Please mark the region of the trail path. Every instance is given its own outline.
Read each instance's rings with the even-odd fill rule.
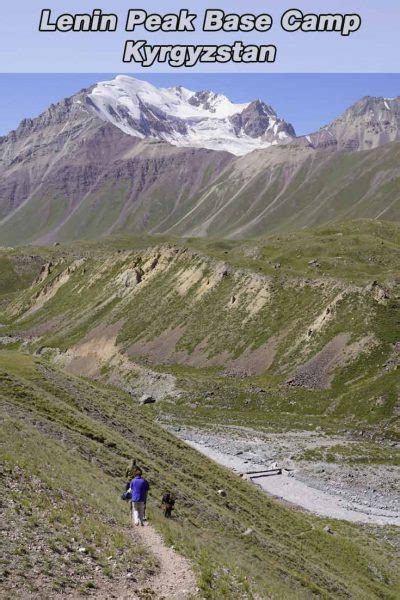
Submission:
[[[134,527],[133,533],[135,537],[155,558],[158,565],[157,572],[145,581],[138,584],[128,581],[119,585],[112,585],[102,589],[96,596],[96,600],[193,600],[199,597],[195,576],[190,561],[179,554],[172,548],[166,545],[161,535],[156,532],[147,522],[144,527]]]
[[[144,527],[136,527],[135,530],[144,546],[146,546],[156,558],[159,565],[159,570],[149,583],[149,586],[154,593],[156,599],[175,600],[188,600],[196,595],[196,579],[190,562],[185,558],[177,553],[173,548],[166,546],[162,536],[157,533],[147,522]]]

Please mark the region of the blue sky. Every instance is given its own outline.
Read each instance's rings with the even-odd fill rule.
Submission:
[[[185,3],[181,0],[169,0],[167,6],[160,0],[47,0],[2,0],[0,7],[0,133],[4,133],[15,127],[23,117],[37,115],[49,105],[97,81],[128,70],[121,60],[124,41],[134,36],[123,31],[123,26],[115,33],[39,33],[38,28],[40,10],[50,8],[54,14],[88,12],[95,8],[117,12],[122,26],[129,8],[145,8],[148,13],[177,12],[180,8],[189,7],[200,16],[208,8],[219,8],[229,12],[271,13],[275,22],[274,29],[266,33],[205,33],[198,29],[195,33],[149,33],[141,30],[135,37],[145,39],[154,44],[161,43],[231,43],[239,38],[246,43],[277,44],[278,59],[275,65],[253,65],[229,64],[198,67],[206,73],[197,73],[193,70],[170,68],[168,75],[164,66],[140,70],[133,64],[130,72],[159,85],[183,84],[194,89],[210,88],[226,94],[235,101],[247,101],[259,97],[272,105],[282,117],[292,122],[299,134],[312,131],[334,118],[348,106],[364,95],[400,95],[400,75],[389,75],[400,72],[400,0],[272,0],[268,2],[257,0],[217,0],[198,0],[194,3]],[[288,8],[300,8],[303,12],[360,13],[363,20],[362,29],[345,39],[336,33],[286,33],[279,28],[280,17]],[[44,75],[64,72],[66,75]],[[317,73],[335,73],[335,75],[321,75]],[[8,76],[1,73],[16,73]]]
[[[274,28],[268,33],[205,33],[198,29],[195,33],[156,33],[138,32],[137,39],[146,39],[151,43],[231,43],[239,37],[246,43],[277,44],[278,58],[276,64],[250,65],[242,64],[204,65],[198,68],[208,72],[225,71],[238,72],[260,71],[269,72],[400,72],[400,37],[399,33],[400,13],[400,0],[277,0],[264,1],[256,0],[217,0],[199,0],[185,3],[181,0],[170,0],[167,4],[159,0],[107,0],[2,0],[0,4],[0,72],[117,72],[126,69],[121,61],[124,41],[134,35],[125,33],[123,25],[116,33],[44,33],[38,31],[39,16],[42,8],[50,8],[54,14],[88,12],[95,8],[117,12],[122,26],[129,8],[144,8],[149,12],[173,12],[187,6],[200,15],[208,8],[219,8],[229,12],[271,13],[274,18]],[[337,33],[288,33],[281,30],[279,23],[282,13],[294,7],[302,9],[304,13],[361,13],[363,24],[360,30],[349,37],[342,37]],[[165,65],[152,70],[166,71]],[[132,65],[132,71],[137,71],[138,67]]]
[[[365,95],[391,97],[400,95],[400,74],[220,74],[200,74],[176,71],[170,74],[144,73],[136,75],[158,86],[182,85],[194,90],[209,89],[225,94],[237,103],[259,98],[272,105],[280,116],[293,124],[298,134],[310,133],[336,117],[346,108]],[[0,135],[4,134],[18,125],[22,118],[36,116],[50,105],[100,80],[112,79],[115,74],[0,74]]]

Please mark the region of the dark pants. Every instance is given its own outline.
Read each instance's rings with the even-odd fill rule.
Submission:
[[[170,504],[164,504],[164,516],[167,518],[171,518],[172,514],[173,506]]]

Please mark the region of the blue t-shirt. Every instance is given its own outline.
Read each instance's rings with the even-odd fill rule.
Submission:
[[[136,476],[131,482],[130,487],[133,502],[144,502],[146,501],[149,488],[149,483],[144,478],[140,476]]]

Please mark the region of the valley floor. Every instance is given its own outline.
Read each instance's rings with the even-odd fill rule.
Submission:
[[[244,428],[228,427],[215,430],[198,430],[191,428],[175,428],[171,430],[204,455],[242,475],[247,472],[265,469],[273,462],[284,469],[283,474],[258,478],[252,480],[269,494],[321,516],[361,523],[381,525],[400,525],[400,499],[398,493],[400,482],[400,470],[399,466],[377,465],[352,465],[321,461],[311,462],[300,460],[307,450],[334,448],[342,444],[350,447],[357,443],[335,436],[328,436],[313,432],[287,432],[283,434],[266,434]]]

